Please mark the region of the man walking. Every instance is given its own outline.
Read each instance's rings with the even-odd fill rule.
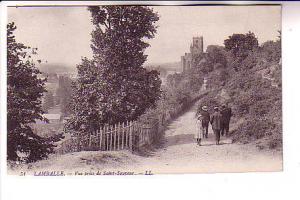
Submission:
[[[209,114],[207,106],[202,106],[202,110],[201,108],[200,113],[202,120],[203,136],[203,138],[208,138],[208,128],[210,120],[210,114]]]
[[[232,115],[232,111],[230,107],[228,107],[228,104],[223,104],[222,107],[221,114],[222,118],[221,123],[221,134],[223,137],[224,133],[226,137],[227,136],[229,135],[229,129],[230,119]]]
[[[214,112],[212,116],[210,121],[212,126],[212,128],[214,132],[216,140],[216,144],[219,145],[220,137],[221,121],[221,115],[219,111],[219,109],[220,108],[216,107],[214,108]]]

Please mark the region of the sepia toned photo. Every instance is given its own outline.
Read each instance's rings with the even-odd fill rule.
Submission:
[[[184,6],[94,5],[92,6],[32,6],[8,7],[7,40],[7,160],[8,174],[20,176],[82,176],[127,175],[184,174],[195,173],[248,172],[270,172],[283,170],[282,147],[281,12],[281,5],[224,5],[206,6],[196,5]]]

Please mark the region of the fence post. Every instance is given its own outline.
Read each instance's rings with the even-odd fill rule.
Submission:
[[[125,121],[124,124],[124,132],[123,130],[124,134],[123,136],[124,140],[124,149],[126,149],[127,143],[127,121]]]
[[[80,148],[80,135],[78,135],[77,138],[77,151],[78,151],[82,150]]]
[[[106,135],[107,129],[107,125],[105,124],[103,128],[103,150],[106,150]]]
[[[111,125],[110,138],[110,148],[109,149],[111,152],[112,148],[113,142],[112,144],[113,140],[114,127],[115,126]]]
[[[110,130],[109,131],[110,127],[109,124],[106,128],[106,134],[105,132],[106,136],[106,149],[108,152],[109,148],[109,135],[108,134]]]
[[[93,132],[89,131],[89,140],[88,145],[90,151],[92,140],[92,133]]]
[[[130,121],[129,124],[129,148],[131,152],[133,150],[132,145],[132,139],[133,125],[132,121]]]
[[[114,148],[112,149],[116,150],[116,146],[117,142],[116,144],[117,136],[116,138],[117,132],[117,124],[115,124],[114,127]]]
[[[138,125],[138,132],[136,133],[138,133],[136,138],[137,140],[137,147],[139,148],[141,143],[143,142],[143,128],[139,123]]]
[[[119,121],[118,125],[117,134],[117,150],[120,150],[120,134],[121,130],[120,132],[121,128],[121,124]]]
[[[127,122],[126,120],[126,146],[128,149],[129,145],[129,125],[130,125],[128,120]]]
[[[102,149],[102,141],[103,131],[103,127],[100,127],[99,133],[100,131],[99,141],[99,145],[101,151]]]
[[[120,148],[124,149],[124,130],[125,126],[124,125],[124,121],[122,124],[122,129],[121,133],[122,131],[121,139],[122,143],[122,147]]]
[[[99,146],[99,130],[94,131],[96,132],[96,136],[95,143],[96,148],[99,148],[98,144]]]

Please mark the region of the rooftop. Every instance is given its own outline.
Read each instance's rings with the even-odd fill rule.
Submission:
[[[59,120],[61,116],[60,114],[45,114],[42,116],[50,120]]]

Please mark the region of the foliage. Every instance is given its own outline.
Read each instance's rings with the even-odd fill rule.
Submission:
[[[250,32],[249,32],[245,34],[234,34],[224,41],[225,49],[231,51],[232,53],[235,57],[243,59],[247,57],[249,53],[257,47],[258,47],[258,41],[254,33]]]
[[[245,120],[234,133],[234,140],[236,141],[247,142],[263,138],[267,140],[269,148],[281,147],[275,145],[281,145],[282,137],[281,97],[281,66],[280,62],[281,58],[281,45],[280,40],[276,41],[269,41],[249,51],[247,57],[239,60],[239,71],[232,71],[232,75],[225,85],[225,89],[231,92],[231,103],[235,116],[239,118],[244,118]],[[238,60],[236,56],[233,60]],[[231,67],[235,66],[229,63]],[[265,74],[269,75],[267,78]]]
[[[195,93],[195,88],[192,81],[191,80],[191,72],[188,72],[188,74],[178,74],[176,73],[171,75],[171,73],[167,78],[167,88],[166,93],[167,97],[166,100],[171,107],[178,107],[178,105],[180,105],[184,106],[190,103],[190,101]],[[196,85],[197,84],[199,82],[195,81]],[[198,90],[200,89],[196,90],[196,91],[200,91]]]
[[[176,73],[174,74],[169,74],[167,77],[167,85],[170,87],[177,87],[183,79],[183,75],[180,73]]]
[[[192,94],[200,88],[195,86],[202,84],[203,77],[207,78],[210,91],[208,94],[201,99],[198,105],[198,110],[204,105],[208,106],[211,113],[214,106],[219,106],[224,102],[228,102],[232,108],[235,120],[243,117],[243,121],[233,134],[234,141],[248,142],[260,139],[266,139],[267,145],[271,148],[277,148],[282,142],[281,92],[281,37],[276,41],[268,41],[259,46],[255,34],[250,32],[245,34],[234,34],[224,41],[225,47],[211,45],[207,47],[206,53],[200,55],[194,59],[193,67],[188,71],[183,74],[169,75],[168,80],[168,86],[174,91],[168,96],[173,97],[172,106],[179,102],[179,99],[174,97],[181,97],[180,89],[187,94]],[[186,84],[188,87],[181,87]]]
[[[264,43],[263,43],[261,47],[262,49],[263,56],[266,60],[268,62],[274,62],[279,63],[281,58],[281,41],[275,41],[277,42],[272,41],[268,41]]]
[[[213,65],[207,54],[205,55],[200,55],[195,58],[193,64],[194,67],[191,69],[197,69],[197,75],[201,76],[202,75],[206,75],[214,70]]]
[[[275,128],[276,124],[272,123],[273,122],[268,119],[257,119],[253,118],[255,119],[247,120],[243,123],[234,131],[233,136],[233,141],[239,141],[244,143],[248,143],[254,140],[260,139],[266,136],[268,136],[272,135],[272,134],[271,130]]]
[[[92,32],[92,48],[94,56],[92,60],[85,58],[81,61],[83,62],[77,66],[78,72],[78,78],[73,87],[74,92],[71,104],[73,114],[67,124],[66,128],[87,133],[88,132],[97,129],[105,123],[112,124],[129,120],[135,120],[148,109],[154,107],[156,102],[159,98],[161,92],[160,88],[161,82],[159,78],[159,73],[155,70],[147,70],[142,67],[147,57],[143,51],[150,45],[144,40],[153,38],[156,32],[156,28],[155,24],[159,19],[157,14],[151,9],[145,6],[93,6],[88,8],[92,16],[92,22],[96,29]]]
[[[26,161],[29,162],[35,161],[44,158],[46,158],[49,153],[53,152],[53,141],[34,134],[30,126],[31,123],[35,123],[36,120],[47,120],[42,117],[43,112],[41,102],[41,98],[44,92],[46,92],[45,87],[45,79],[41,79],[38,77],[41,73],[35,66],[34,62],[31,59],[31,54],[37,50],[28,47],[21,43],[17,43],[13,34],[13,31],[17,29],[14,23],[9,23],[7,26],[7,100],[7,126],[8,130],[7,147],[7,159],[16,161],[20,159],[20,154],[26,154]]]
[[[214,111],[213,108],[216,106],[220,106],[220,102],[218,98],[216,98],[218,92],[217,90],[213,90],[211,91],[203,97],[200,100],[197,106],[196,116],[198,114],[203,106],[207,106],[208,107],[208,111],[211,113],[215,112]]]
[[[200,69],[200,68],[195,67],[191,69],[184,75],[187,77],[185,77],[187,81],[187,86],[188,84],[191,93],[195,93],[199,91],[201,89],[203,82],[204,74]]]
[[[222,66],[220,67],[226,68],[227,66],[227,60],[226,55],[227,53],[224,47],[215,45],[209,45],[206,50],[208,59],[211,62],[209,63],[218,64]]]

